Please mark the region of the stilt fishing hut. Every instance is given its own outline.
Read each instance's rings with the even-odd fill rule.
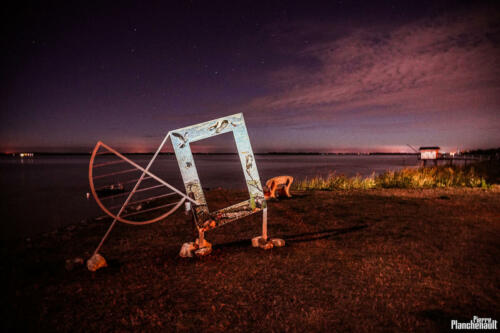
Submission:
[[[428,161],[432,161],[437,166],[437,162],[440,157],[440,147],[438,146],[430,146],[428,147],[421,147],[419,148],[420,156],[420,160],[422,161],[422,165],[425,167]]]

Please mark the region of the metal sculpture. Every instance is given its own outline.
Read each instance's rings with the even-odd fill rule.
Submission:
[[[240,113],[172,131],[170,131],[165,137],[146,167],[142,167],[99,140],[94,149],[89,163],[89,180],[92,194],[100,207],[113,221],[92,256],[87,262],[87,267],[93,271],[106,265],[105,259],[98,253],[117,221],[135,225],[142,225],[162,221],[174,212],[185,202],[187,211],[192,211],[194,221],[200,237],[194,242],[184,244],[179,255],[186,257],[192,256],[192,252],[198,255],[205,255],[211,252],[211,244],[205,240],[204,233],[209,230],[258,212],[263,211],[262,235],[253,239],[252,244],[266,249],[276,246],[284,246],[284,240],[267,238],[267,206],[243,116],[244,115]],[[249,200],[210,213],[200,182],[191,150],[190,144],[194,142],[229,132],[233,133],[249,193]],[[169,137],[171,140],[184,184],[186,194],[177,189],[150,171],[151,167],[166,143]],[[138,178],[122,180],[115,184],[96,185],[96,181],[120,176],[135,172],[142,172]],[[94,169],[116,165],[126,163],[134,168],[95,175]],[[118,160],[95,164],[98,155],[112,156]],[[136,195],[167,189],[171,192],[148,195],[137,200]],[[126,198],[121,205],[108,204],[107,202],[119,197]],[[156,183],[141,187],[141,185],[151,181]],[[178,201],[169,201],[176,196],[180,197]],[[124,187],[134,185],[129,191]],[[160,214],[151,218],[154,213]]]

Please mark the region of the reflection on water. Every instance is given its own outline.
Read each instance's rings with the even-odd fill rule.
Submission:
[[[3,209],[1,214],[2,232],[2,239],[32,235],[62,226],[76,223],[84,219],[96,217],[102,214],[93,200],[86,200],[86,193],[89,192],[88,169],[89,156],[43,156],[25,159],[15,157],[0,157],[0,197]],[[331,172],[352,176],[357,174],[368,175],[374,172],[378,174],[386,170],[412,166],[417,164],[416,156],[357,156],[291,155],[287,156],[259,155],[256,158],[258,170],[262,181],[278,175],[290,175],[297,179],[319,175],[325,176]],[[203,188],[226,187],[224,188],[245,188],[244,178],[238,155],[195,155],[195,162]],[[175,156],[159,156],[151,171],[184,192],[183,185]],[[129,157],[144,167],[152,156],[137,155]]]

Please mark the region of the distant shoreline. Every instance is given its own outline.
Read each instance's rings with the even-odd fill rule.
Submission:
[[[313,155],[320,156],[369,156],[373,155],[402,156],[416,156],[420,154],[416,152],[378,152],[373,152],[258,152],[253,154],[256,155],[285,156],[309,156]],[[90,156],[92,152],[59,152],[27,151],[25,152],[32,153],[36,156]],[[496,148],[479,149],[464,151],[460,154],[465,155],[500,155],[500,147]],[[213,153],[193,152],[193,155],[237,155],[237,152],[223,152]],[[146,152],[142,153],[134,152],[125,152],[124,155],[152,155],[156,152]],[[26,153],[24,152],[11,152],[9,153],[0,153],[0,156],[17,156],[21,153]],[[161,152],[160,155],[174,155],[174,152]]]
[[[254,155],[291,156],[298,156],[311,155],[322,156],[320,155],[329,156],[359,156],[382,155],[401,155],[405,156],[420,155],[416,153],[388,153],[380,152],[358,153],[353,152],[341,153],[332,153],[310,152],[269,152],[267,153],[254,153]],[[90,156],[92,153],[72,153],[34,152],[35,156]],[[236,153],[193,153],[193,155],[239,155]],[[149,152],[147,153],[122,153],[125,155],[153,155],[155,152]],[[17,157],[20,153],[2,153],[0,156],[15,156]],[[166,152],[164,153],[160,153],[160,155],[176,155],[172,152]],[[113,155],[110,153],[108,154],[102,154],[105,155]]]

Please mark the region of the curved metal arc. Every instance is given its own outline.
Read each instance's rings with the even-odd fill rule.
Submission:
[[[145,225],[154,223],[167,217],[173,213],[185,202],[185,198],[181,198],[181,200],[171,209],[166,213],[156,218],[151,220],[138,222],[135,221],[125,220],[129,222],[125,222],[125,223],[133,225]],[[135,212],[138,213],[144,213],[142,212]]]
[[[123,213],[122,217],[126,217],[143,214],[148,212],[164,208],[174,206],[178,207],[185,201],[182,197],[181,200],[179,202],[175,203],[169,203],[164,205],[148,208],[133,212],[124,214]]]
[[[111,212],[103,205],[96,192],[93,180],[93,165],[97,152],[101,146],[128,162],[137,167],[138,166],[143,172],[143,176],[148,171],[139,166],[126,158],[112,149],[108,146],[103,143],[104,142],[99,141],[96,145],[92,153],[89,165],[89,182],[93,196],[97,203],[104,212],[115,219],[119,221],[127,224],[138,225],[150,224],[156,222],[165,218],[172,214],[176,210],[177,210],[188,197],[181,192],[182,198],[175,207],[170,210],[164,214],[160,216],[150,220],[138,222],[139,221],[131,221],[120,217],[120,215],[133,194],[134,190],[138,187],[141,179],[138,182],[125,202],[120,210],[116,215]],[[168,186],[170,188],[172,188],[170,185],[162,180],[161,183]],[[157,177],[151,174],[149,175],[156,179]],[[178,194],[179,191],[173,188]],[[153,160],[152,160],[148,167],[152,164]],[[157,154],[153,157],[155,158]]]

